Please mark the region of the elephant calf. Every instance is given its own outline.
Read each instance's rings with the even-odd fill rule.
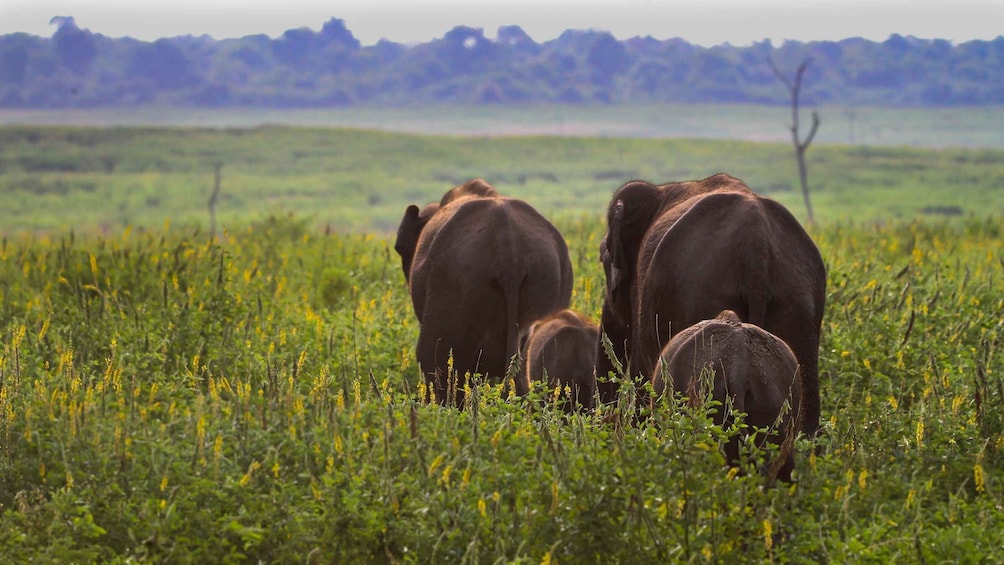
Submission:
[[[524,350],[525,361],[524,370],[528,380],[534,382],[545,382],[549,391],[559,387],[564,391],[568,387],[575,405],[587,409],[592,407],[595,388],[595,345],[598,338],[598,327],[573,310],[564,309],[536,322],[530,328],[525,341]],[[570,410],[572,405],[565,404]]]
[[[416,356],[431,393],[439,403],[463,405],[465,375],[479,373],[497,378],[506,377],[512,359],[517,355],[521,332],[537,319],[569,306],[573,282],[571,263],[565,239],[550,222],[524,201],[500,196],[493,187],[482,179],[474,179],[447,192],[440,201],[421,208],[409,205],[399,227],[395,248],[400,257],[420,329]],[[516,378],[516,394],[526,394],[530,382]]]
[[[745,423],[751,428],[770,428],[774,431],[767,440],[782,444],[779,460],[773,467],[777,470],[767,473],[789,482],[793,465],[791,441],[797,431],[796,416],[800,408],[801,394],[800,367],[791,349],[779,338],[757,326],[741,322],[735,312],[725,309],[714,319],[702,321],[676,334],[664,348],[652,377],[654,392],[661,395],[667,388],[687,396],[693,406],[704,396],[702,373],[713,370],[712,398],[722,403],[723,408],[714,415],[715,424],[726,425],[727,399],[731,404],[732,410],[746,413]],[[733,437],[726,445],[726,455],[732,465],[739,460],[739,438]],[[790,408],[777,423],[786,402],[790,402]]]

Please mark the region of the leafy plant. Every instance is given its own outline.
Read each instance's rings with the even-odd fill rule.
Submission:
[[[61,233],[8,238],[0,253],[0,555],[11,561],[330,562],[479,562],[860,561],[979,561],[999,549],[1004,398],[1001,389],[1001,244],[1000,217],[886,224],[825,223],[812,232],[829,267],[828,296],[820,363],[825,429],[818,441],[798,440],[795,483],[766,489],[754,467],[772,454],[751,449],[746,473],[729,472],[720,445],[729,432],[710,423],[714,402],[694,409],[663,400],[640,425],[631,425],[631,402],[592,414],[569,414],[548,406],[540,386],[526,399],[509,398],[500,384],[475,381],[466,412],[421,403],[413,348],[418,330],[400,270],[386,237],[319,232],[301,217],[279,215],[228,232],[212,246],[196,227],[130,230],[111,235]],[[558,221],[574,252],[577,280],[573,307],[595,315],[602,300],[603,276],[594,255],[603,225],[585,217]]]

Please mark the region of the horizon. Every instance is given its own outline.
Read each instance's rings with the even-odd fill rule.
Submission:
[[[441,0],[405,3],[398,0],[350,0],[334,6],[319,0],[269,0],[249,7],[236,0],[106,0],[97,3],[78,0],[6,0],[0,10],[0,35],[22,32],[49,38],[59,26],[50,22],[59,17],[72,17],[79,28],[113,38],[128,37],[144,41],[183,36],[207,36],[220,40],[263,34],[276,39],[289,29],[306,28],[316,32],[331,18],[342,19],[346,27],[365,47],[383,39],[404,44],[418,44],[441,38],[457,25],[481,29],[486,38],[495,39],[499,26],[518,25],[536,42],[544,43],[569,30],[593,30],[610,33],[619,40],[650,36],[660,40],[679,38],[704,47],[726,44],[744,46],[767,40],[777,45],[787,42],[837,41],[854,38],[883,41],[895,34],[926,40],[943,39],[958,44],[974,40],[988,41],[1003,36],[997,22],[1004,21],[1004,2],[981,0],[950,6],[930,0],[883,0],[879,2],[824,0],[807,5],[789,0],[766,0],[755,4],[738,0],[714,0],[698,6],[642,0],[622,0],[615,5],[604,2],[575,2],[571,0],[516,1],[504,3],[494,0],[475,5],[459,0]]]

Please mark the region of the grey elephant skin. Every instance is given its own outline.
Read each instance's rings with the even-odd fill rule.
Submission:
[[[649,379],[662,349],[676,331],[713,317],[723,310],[733,310],[745,322],[753,323],[782,339],[791,348],[800,364],[804,394],[802,430],[813,436],[818,431],[820,415],[818,360],[819,336],[825,301],[826,270],[818,249],[798,221],[779,203],[755,194],[744,182],[726,174],[719,174],[702,180],[655,185],[641,181],[630,181],[615,192],[607,211],[608,230],[599,247],[608,287],[601,316],[601,331],[609,338],[614,355],[634,379]],[[601,342],[597,346],[597,377],[605,377],[615,369]],[[616,385],[604,380],[597,384],[600,400],[606,403],[616,400]]]
[[[521,333],[536,320],[569,306],[574,279],[566,241],[554,226],[526,202],[502,196],[486,181],[477,178],[448,191],[439,202],[420,208],[409,205],[400,224],[395,247],[398,252],[420,328],[416,356],[429,388],[438,403],[463,406],[465,375],[477,373],[496,378],[504,378],[518,349]],[[524,378],[515,378],[515,393],[525,395],[530,383]],[[451,379],[448,364],[451,353],[456,379]]]
[[[687,397],[692,405],[697,405],[708,394],[704,384],[710,384],[711,398],[722,404],[713,417],[715,424],[726,426],[732,422],[731,414],[741,412],[746,414],[745,423],[750,428],[772,429],[772,434],[758,441],[768,441],[781,446],[775,470],[769,475],[790,482],[794,463],[792,442],[796,417],[799,412],[802,394],[798,363],[792,350],[779,338],[757,326],[741,322],[734,312],[726,310],[713,319],[702,321],[677,333],[663,349],[652,376],[653,390],[658,395],[675,392]],[[739,437],[731,437],[726,445],[726,457],[732,465],[739,461]]]
[[[566,409],[571,410],[575,407],[592,408],[595,389],[595,376],[596,344],[598,337],[598,326],[573,310],[564,309],[536,322],[530,328],[523,347],[524,355],[524,370],[529,381],[545,384],[550,392],[560,387],[562,391],[569,389],[571,402],[564,403]]]

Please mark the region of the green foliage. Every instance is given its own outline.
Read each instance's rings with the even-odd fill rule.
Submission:
[[[719,445],[728,432],[710,424],[714,402],[693,410],[662,401],[641,425],[629,425],[630,403],[593,415],[569,414],[545,404],[544,390],[526,399],[507,399],[498,383],[476,383],[467,412],[421,404],[413,347],[418,331],[399,265],[386,237],[319,232],[308,219],[280,214],[231,230],[211,244],[195,227],[133,230],[98,236],[66,232],[8,237],[0,254],[0,554],[9,562],[165,561],[170,562],[588,562],[767,561],[794,562],[927,561],[979,562],[1000,549],[1004,433],[1002,277],[1000,216],[951,222],[830,223],[812,231],[829,268],[828,300],[820,358],[824,433],[816,442],[797,441],[796,484],[765,489],[753,466],[772,455],[751,451],[745,473],[728,472]],[[595,316],[602,298],[602,273],[594,253],[603,225],[588,217],[558,220],[571,245],[577,276],[573,306]]]
[[[339,19],[331,18],[318,33],[301,26],[272,39],[263,35],[217,40],[205,36],[164,38],[151,42],[105,37],[77,27],[72,17],[54,18],[59,27],[51,39],[21,34],[0,35],[0,106],[11,108],[57,108],[130,107],[152,104],[179,107],[309,108],[394,106],[435,103],[519,106],[528,103],[715,103],[786,104],[786,92],[769,67],[769,59],[792,71],[804,60],[813,60],[801,97],[808,104],[909,106],[940,107],[1002,104],[1003,39],[954,44],[944,39],[922,39],[894,34],[882,43],[859,38],[812,42],[786,41],[776,49],[768,40],[745,47],[724,43],[707,48],[676,38],[659,40],[650,36],[619,41],[606,31],[569,29],[556,38],[539,44],[517,26],[503,26],[494,40],[486,37],[482,29],[459,24],[432,41],[410,47],[387,40],[363,47]]]
[[[236,129],[0,127],[0,233],[79,230],[114,233],[131,226],[144,229],[161,228],[168,220],[206,226],[215,163],[223,163],[217,226],[236,228],[293,212],[308,230],[321,225],[338,232],[393,232],[407,204],[437,201],[447,189],[479,175],[495,185],[503,194],[526,199],[543,212],[558,217],[598,217],[615,188],[636,177],[657,182],[702,178],[724,171],[745,180],[753,189],[780,201],[800,217],[803,211],[791,145],[711,140],[541,137],[469,137],[405,135],[361,130],[272,127]],[[1002,167],[1004,150],[927,150],[892,147],[820,145],[808,153],[814,209],[821,223],[849,219],[866,222],[949,214],[964,215],[1004,211]],[[636,122],[649,114],[628,114]]]

